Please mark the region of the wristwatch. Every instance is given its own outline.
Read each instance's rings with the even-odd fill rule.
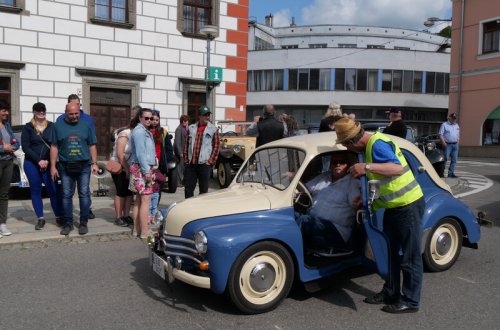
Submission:
[[[370,164],[366,163],[364,167],[365,172],[368,173],[371,171],[371,167]]]

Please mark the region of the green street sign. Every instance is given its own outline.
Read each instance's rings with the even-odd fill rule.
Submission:
[[[217,67],[210,67],[205,69],[205,80],[209,82],[222,82],[223,78],[223,68]]]

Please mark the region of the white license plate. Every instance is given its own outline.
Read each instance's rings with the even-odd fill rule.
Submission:
[[[165,272],[164,261],[158,256],[153,252],[152,251],[151,257],[152,267],[153,271],[161,277],[161,278],[165,280]]]

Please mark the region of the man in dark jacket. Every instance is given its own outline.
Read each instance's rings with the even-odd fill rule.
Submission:
[[[275,119],[275,110],[273,106],[269,104],[264,106],[262,118],[258,118],[258,122],[254,123],[248,128],[247,133],[248,136],[257,136],[256,144],[256,148],[264,144],[283,138],[284,134],[284,127],[282,123]]]
[[[390,112],[388,110],[390,123],[383,131],[383,133],[388,134],[394,135],[402,138],[406,138],[407,132],[407,128],[402,119],[401,109],[397,108],[391,108]]]

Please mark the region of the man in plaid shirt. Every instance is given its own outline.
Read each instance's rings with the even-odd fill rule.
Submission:
[[[184,145],[185,183],[185,198],[189,198],[193,196],[197,181],[199,185],[199,193],[203,194],[208,192],[208,184],[212,167],[216,163],[220,147],[220,141],[217,127],[210,122],[211,110],[206,106],[202,106],[198,111],[199,121],[193,124],[188,126],[188,134]]]

